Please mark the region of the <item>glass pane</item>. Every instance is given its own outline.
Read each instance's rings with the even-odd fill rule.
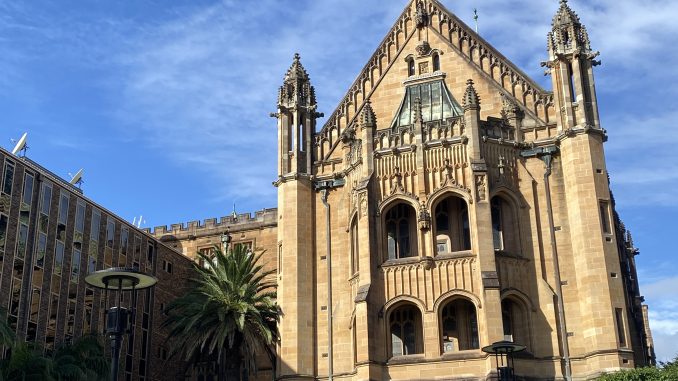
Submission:
[[[58,241],[57,240],[55,251],[54,273],[56,275],[61,275],[62,273],[63,262],[64,256],[64,244]]]
[[[49,214],[51,203],[51,199],[52,191],[51,186],[44,184],[42,188],[41,212],[46,215],[49,216],[50,212]]]
[[[96,211],[94,211],[92,217],[91,224],[90,239],[96,241],[98,241],[100,228],[101,218],[100,212]]]
[[[416,339],[415,328],[413,322],[408,322],[403,325],[404,341],[404,348],[407,355],[416,353],[416,349],[415,347],[416,343]]]
[[[431,120],[439,120],[443,118],[442,111],[442,102],[441,85],[440,81],[435,83],[431,84]]]
[[[8,218],[4,215],[0,215],[0,252],[4,251],[6,239],[7,231]]]
[[[11,195],[12,191],[13,184],[14,166],[9,164],[5,164],[5,170],[3,186],[3,192],[7,194]]]
[[[71,261],[71,281],[75,283],[77,283],[79,278],[80,268],[81,252],[77,250],[74,250],[73,253]]]
[[[403,355],[403,350],[402,339],[400,338],[401,332],[401,326],[398,324],[392,324],[391,327],[392,349],[392,356],[399,356]]]
[[[59,211],[58,220],[61,224],[66,224],[67,220],[69,201],[69,199],[67,195],[61,195],[59,207]]]
[[[27,240],[28,232],[28,226],[21,224],[19,231],[19,239],[17,247],[17,258],[20,259],[24,259],[26,251]]]
[[[427,83],[420,85],[421,89],[422,113],[424,122],[432,121],[431,114],[431,84]]]
[[[81,232],[85,231],[84,230],[85,210],[85,205],[80,203],[77,204],[76,216],[75,225],[76,231]]]
[[[32,204],[31,203],[32,196],[33,190],[33,181],[34,179],[32,175],[28,174],[26,174],[24,180],[24,186],[23,193],[22,202],[28,205]]]
[[[46,253],[46,245],[47,237],[44,233],[40,233],[38,239],[38,246],[36,252],[36,254],[35,265],[38,266],[42,267],[44,264],[44,260]]]

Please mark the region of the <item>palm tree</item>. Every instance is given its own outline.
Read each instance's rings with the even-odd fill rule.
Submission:
[[[92,335],[88,335],[79,338],[74,342],[63,345],[54,352],[52,357],[53,367],[53,377],[57,380],[91,381],[105,380],[109,377],[110,365],[105,353],[104,348],[99,337]]]
[[[53,367],[53,362],[49,359],[43,356],[40,348],[30,343],[21,342],[23,343],[16,343],[12,348],[10,357],[3,362],[2,371],[2,379],[10,381],[14,380],[29,381],[51,381],[55,379],[52,377]]]
[[[186,294],[169,304],[167,309],[168,317],[163,325],[170,329],[171,347],[171,354],[181,354],[189,362],[205,356],[217,358],[219,380],[239,380],[241,368],[256,373],[255,353],[264,352],[273,360],[271,348],[278,336],[277,325],[279,316],[275,298],[275,283],[266,279],[275,271],[264,271],[260,264],[261,254],[255,255],[239,245],[233,250],[224,253],[216,246],[212,256],[199,253],[199,258],[205,265],[195,265],[196,276],[192,281],[192,286]]]

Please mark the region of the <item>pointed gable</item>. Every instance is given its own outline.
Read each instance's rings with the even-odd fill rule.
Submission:
[[[417,35],[418,27],[426,28],[430,36],[444,41],[448,50],[461,57],[495,88],[496,93],[512,98],[525,114],[533,120],[536,125],[548,125],[553,117],[553,94],[543,89],[457,17],[436,0],[411,0],[354,82],[335,110],[328,118],[324,126],[316,135],[317,159],[321,161],[327,160],[338,145],[339,139],[344,130],[357,121],[366,102],[373,94],[390,70],[394,66],[412,38]],[[389,125],[380,125],[381,129]]]

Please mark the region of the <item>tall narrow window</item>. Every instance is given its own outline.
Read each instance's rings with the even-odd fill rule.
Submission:
[[[66,226],[68,214],[69,202],[69,198],[66,193],[62,193],[60,196],[58,216],[58,220],[56,238],[61,241],[65,243],[66,233]]]
[[[24,185],[22,198],[22,202],[25,204],[30,206],[32,197],[33,190],[34,178],[32,174],[26,173],[24,179]]]
[[[359,250],[358,227],[357,216],[353,221],[351,225],[350,231],[351,237],[351,269],[352,275],[359,271]]]
[[[502,220],[502,200],[498,197],[494,197],[491,201],[491,213],[493,240],[494,250],[504,250],[504,236]]]
[[[5,167],[3,179],[2,192],[10,196],[12,193],[14,174],[14,165],[8,161],[5,165]]]
[[[99,240],[99,236],[101,219],[101,215],[99,211],[98,210],[94,210],[92,214],[91,226],[90,235],[90,239],[94,241],[98,241]]]
[[[576,102],[577,100],[576,87],[574,79],[574,74],[572,64],[568,64],[567,68],[568,72],[569,90],[570,88],[571,100],[572,102]]]
[[[415,63],[413,58],[409,58],[407,61],[408,69],[408,76],[414,76],[415,74]]]
[[[623,313],[623,309],[621,308],[615,308],[615,314],[619,345],[622,347],[626,347],[627,343],[626,342],[626,337],[624,324]]]
[[[479,349],[479,341],[476,311],[474,304],[465,299],[457,299],[448,303],[442,308],[440,317],[441,325],[441,333],[442,349],[445,353],[449,352],[475,349]]]
[[[299,134],[299,151],[301,152],[305,151],[305,136],[304,125],[302,124],[300,124],[298,128]]]
[[[438,53],[434,53],[432,58],[433,70],[434,72],[439,71],[440,71],[440,58]]]
[[[600,200],[599,205],[601,220],[602,229],[603,233],[607,234],[611,234],[611,230],[609,214],[609,205],[607,201],[601,201]]]
[[[405,204],[399,204],[394,207],[386,214],[387,246],[389,259],[393,259],[414,256],[414,250],[412,250],[410,238],[410,229],[413,225],[412,221],[414,214],[411,207]]]

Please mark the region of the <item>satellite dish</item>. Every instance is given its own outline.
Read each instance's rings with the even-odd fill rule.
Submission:
[[[25,151],[27,148],[26,142],[27,138],[27,133],[24,133],[17,143],[12,151],[12,155],[17,155],[18,152],[23,151],[25,156]]]
[[[75,185],[81,185],[83,181],[82,182],[83,169],[81,169],[74,175],[73,175],[70,181],[70,184]]]

